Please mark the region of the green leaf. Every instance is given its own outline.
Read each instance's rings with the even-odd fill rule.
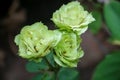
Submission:
[[[45,61],[44,58],[41,62],[37,63],[33,61],[29,61],[26,65],[26,68],[28,72],[39,72],[41,70],[45,70],[49,69],[49,67]]]
[[[52,72],[46,72],[48,73],[40,74],[39,74],[32,78],[32,80],[55,80],[55,74]]]
[[[102,17],[100,12],[96,11],[95,11],[93,12],[92,13],[92,14],[96,21],[95,21],[89,25],[89,27],[92,33],[93,32],[95,34],[97,34],[99,31],[101,27],[102,23]]]
[[[45,74],[43,79],[41,80],[55,80],[55,74],[52,72]]]
[[[120,2],[114,1],[111,2],[104,5],[104,17],[108,28],[111,34],[111,38],[114,40],[120,40]]]
[[[115,52],[110,53],[112,54],[107,55],[107,57],[99,64],[95,70],[95,72],[93,76],[93,79],[91,80],[120,80],[120,50],[119,52],[117,51]]]
[[[36,76],[31,79],[33,80],[42,80],[42,79],[44,75],[43,74],[40,74],[36,75]]]
[[[58,80],[79,80],[79,73],[73,68],[61,68],[59,72],[58,73],[57,78],[58,76]]]
[[[46,57],[49,63],[54,67],[55,67],[55,62],[53,56],[53,51],[51,51]]]

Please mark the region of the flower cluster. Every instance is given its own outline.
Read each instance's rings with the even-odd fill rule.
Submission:
[[[54,50],[54,56],[53,56],[56,63],[61,66],[66,67],[76,67],[79,60],[83,55],[83,52],[80,46],[81,40],[80,35],[86,31],[89,23],[93,22],[95,20],[92,16],[91,14],[90,14],[86,11],[84,9],[80,4],[80,3],[76,1],[72,1],[74,2],[71,2],[66,5],[64,5],[58,10],[54,13],[53,14],[52,20],[56,25],[59,28],[55,30],[48,30],[47,26],[40,22],[34,23],[34,24],[29,26],[25,26],[21,31],[20,34],[18,34],[15,38],[15,42],[17,46],[18,44],[19,50],[19,56],[20,56],[27,59],[37,61],[41,61],[43,57],[50,53],[51,50]]]

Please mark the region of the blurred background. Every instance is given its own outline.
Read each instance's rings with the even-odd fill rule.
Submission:
[[[120,80],[120,51],[120,1],[118,0],[78,0],[84,7],[85,9],[92,13],[96,20],[96,21],[89,25],[89,29],[82,36],[83,41],[81,45],[85,53],[84,57],[82,58],[78,64],[77,70],[80,72],[80,78],[79,80]],[[17,35],[20,31],[23,26],[34,24],[32,23],[41,21],[49,27],[49,29],[54,29],[54,25],[50,19],[52,15],[55,10],[59,9],[60,6],[74,0],[0,0],[0,80],[29,80],[36,74],[27,72],[25,68],[25,65],[27,61],[18,56],[18,53],[17,55],[18,50],[14,42],[15,35]],[[110,79],[106,76],[109,76],[112,75]],[[113,67],[112,68],[113,65],[117,65]]]

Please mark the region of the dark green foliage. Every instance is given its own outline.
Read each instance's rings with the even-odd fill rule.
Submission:
[[[36,76],[31,79],[33,80],[42,80],[43,76],[43,74],[40,74],[36,75]]]
[[[93,79],[91,80],[120,80],[120,51],[118,52],[112,52],[111,54],[107,55],[105,59],[98,65],[93,76]]]
[[[108,28],[110,32],[111,38],[115,40],[120,40],[120,33],[119,35],[120,31],[120,3],[116,1],[113,1],[104,5],[104,17]]]
[[[99,31],[101,27],[102,23],[102,17],[100,12],[96,11],[92,12],[92,14],[95,19],[95,21],[89,25],[89,27],[92,32],[92,33],[97,34]]]
[[[55,62],[53,56],[53,51],[51,51],[50,54],[47,55],[46,58],[49,63],[52,67],[55,67]]]
[[[55,80],[55,74],[51,72],[43,74],[39,74],[32,78],[32,80]]]
[[[26,68],[28,72],[39,72],[41,70],[45,70],[49,69],[49,67],[45,60],[43,59],[41,62],[37,63],[33,61],[29,61],[26,65]]]
[[[72,68],[61,68],[60,71],[59,70],[57,77],[59,78],[56,80],[79,80],[79,74],[76,69]]]

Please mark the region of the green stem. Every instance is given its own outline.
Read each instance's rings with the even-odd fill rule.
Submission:
[[[54,68],[50,63],[46,57],[45,58],[45,59],[47,63],[50,67],[50,70],[54,70]]]
[[[46,57],[45,56],[45,60],[47,64],[48,64],[50,68],[49,71],[53,71],[55,74],[55,80],[58,80],[57,77],[58,72],[60,68],[60,66],[56,64],[55,68],[51,63],[50,63]]]

